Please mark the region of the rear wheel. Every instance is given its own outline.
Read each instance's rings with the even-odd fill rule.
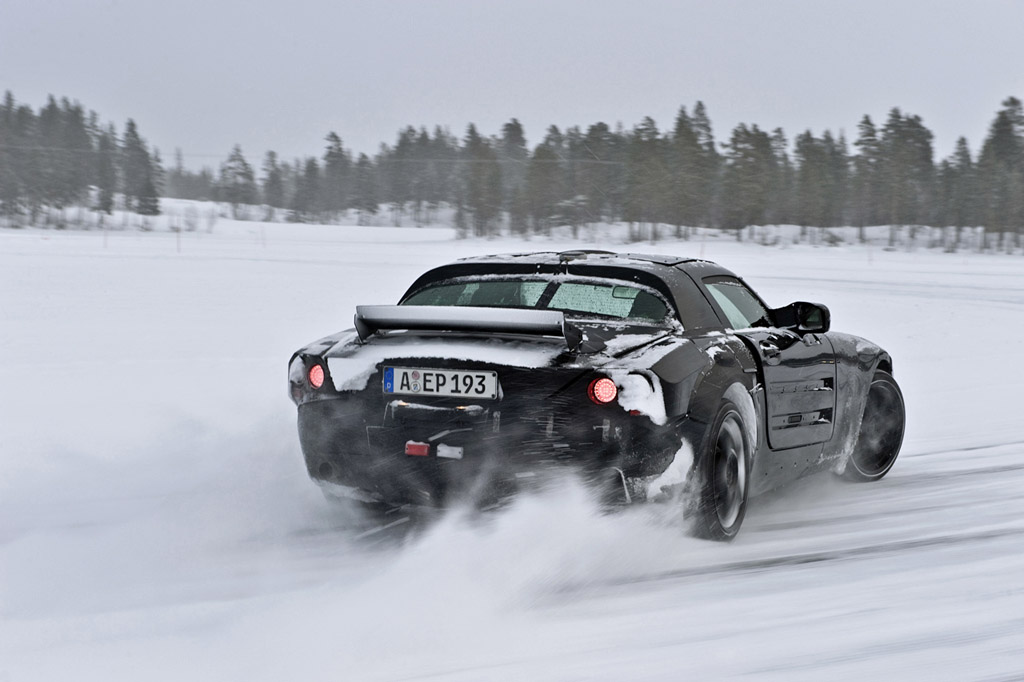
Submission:
[[[902,444],[905,425],[905,408],[902,393],[894,378],[886,371],[878,370],[873,377],[868,393],[864,414],[856,443],[842,475],[849,481],[873,481],[882,478],[893,466]]]
[[[704,448],[696,464],[698,486],[696,503],[695,534],[705,538],[723,541],[732,540],[738,532],[745,515],[748,489],[750,450],[741,413],[731,401],[724,399],[705,439]]]

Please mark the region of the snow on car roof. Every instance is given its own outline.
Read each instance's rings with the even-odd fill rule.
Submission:
[[[514,261],[538,263],[556,263],[585,260],[604,264],[627,265],[644,265],[653,264],[667,266],[671,266],[700,260],[695,258],[657,254],[619,253],[606,251],[588,250],[571,250],[559,252],[552,251],[494,254],[462,258],[455,262],[465,262]]]

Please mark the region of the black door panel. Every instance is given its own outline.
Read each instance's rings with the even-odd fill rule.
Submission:
[[[802,337],[792,332],[773,329],[742,331],[742,335],[751,339],[761,356],[766,385],[767,433],[769,447],[774,450],[786,449],[828,441],[833,436],[836,401],[835,391],[836,369],[833,349],[826,337],[809,334]]]
[[[771,450],[781,450],[823,443],[831,438],[834,430],[836,370],[834,349],[827,337],[813,333],[803,333],[771,326],[774,317],[761,300],[739,278],[717,275],[702,280],[724,324],[749,341],[760,357],[766,385],[767,441]]]

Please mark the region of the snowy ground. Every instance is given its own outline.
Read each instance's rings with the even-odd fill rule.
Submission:
[[[874,485],[846,485],[825,477],[753,503],[739,539],[726,546],[683,537],[668,514],[648,507],[605,516],[571,483],[478,521],[453,514],[405,540],[357,541],[348,516],[327,506],[305,475],[285,386],[285,363],[295,347],[348,325],[356,303],[392,303],[422,269],[464,254],[579,246],[548,241],[455,242],[449,230],[265,225],[221,220],[213,233],[0,231],[0,680],[524,680],[831,679],[1006,680],[1024,677],[1024,422],[1018,413],[1024,372],[1024,258],[856,248],[780,248],[716,241],[634,246],[606,243],[586,246],[703,255],[741,272],[773,305],[809,298],[831,306],[834,328],[867,336],[891,351],[910,411],[904,453],[889,477]]]

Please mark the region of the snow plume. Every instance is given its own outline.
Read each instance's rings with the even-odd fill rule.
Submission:
[[[684,438],[672,461],[664,472],[648,483],[647,490],[647,499],[655,500],[666,494],[677,497],[669,492],[683,490],[694,461],[694,451],[692,445]]]
[[[233,629],[231,639],[242,643],[260,640],[269,643],[247,657],[242,672],[256,680],[298,677],[315,680],[330,679],[341,669],[356,679],[416,679],[440,675],[462,680],[457,671],[474,671],[463,679],[505,679],[500,668],[507,663],[556,653],[565,644],[565,633],[553,637],[541,615],[552,605],[577,602],[579,592],[598,590],[670,569],[692,560],[686,554],[707,544],[685,537],[682,527],[667,526],[648,507],[608,514],[585,485],[573,478],[558,479],[542,490],[520,496],[505,509],[484,513],[455,508],[400,545],[373,554],[355,544],[344,549],[364,570],[344,572],[313,589],[258,608]],[[580,631],[581,642],[590,635]]]
[[[589,488],[574,478],[567,477],[554,481],[542,491],[523,495],[504,510],[481,515],[453,512],[425,536],[408,547],[395,567],[399,572],[420,573],[425,566],[435,566],[435,573],[446,575],[460,585],[477,584],[495,604],[504,606],[529,602],[541,595],[564,588],[625,575],[637,569],[637,555],[622,556],[623,529],[628,526],[639,532],[645,523],[640,516],[608,515]]]

